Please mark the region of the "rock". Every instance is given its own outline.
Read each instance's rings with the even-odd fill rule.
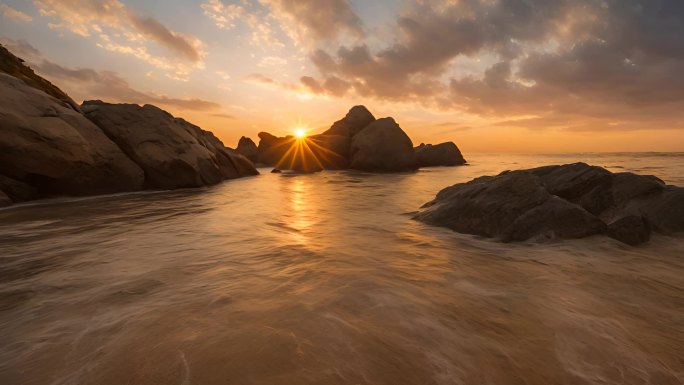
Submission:
[[[282,170],[275,168],[271,170],[271,173],[282,173]]]
[[[324,169],[343,169],[348,167],[349,138],[341,135],[315,135],[299,139],[290,136],[284,137],[276,137],[268,133],[260,133],[259,153],[258,162],[279,168],[309,173],[320,171]]]
[[[350,168],[359,170],[384,172],[403,171],[413,170],[417,168],[412,141],[392,118],[383,118],[375,121],[353,136],[350,153],[351,157]]]
[[[349,154],[351,141],[349,137],[341,135],[330,135],[322,134],[308,137],[304,139],[304,144],[306,148],[310,150],[314,157],[315,161],[321,165],[325,169],[346,169],[349,165]]]
[[[466,162],[457,146],[452,142],[447,142],[436,145],[426,144],[422,144],[414,148],[418,165],[420,167],[449,166],[462,165],[466,163]]]
[[[86,101],[81,107],[87,118],[99,126],[102,131],[122,149],[124,153],[139,165],[145,171],[145,187],[167,189],[202,186],[216,184],[223,180],[259,174],[249,160],[225,147],[221,141],[212,134],[180,118],[176,118],[167,112],[151,105],[140,106],[133,104],[110,104],[99,101]]]
[[[548,166],[530,170],[531,173],[540,177],[547,190],[552,194],[578,204],[593,214],[598,215],[609,207],[613,203],[610,188],[612,184],[613,174],[602,168],[588,165],[584,163],[576,163],[559,166]]]
[[[0,71],[12,76],[22,81],[28,86],[41,91],[49,95],[58,100],[60,105],[74,110],[80,112],[78,105],[65,93],[60,89],[45,79],[39,76],[29,67],[25,65],[23,60],[17,57],[4,47],[0,45]]]
[[[294,142],[294,138],[292,137],[280,138],[266,132],[261,132],[257,135],[260,139],[258,147],[258,163],[264,164],[270,166],[278,164],[291,147]]]
[[[258,149],[256,144],[248,137],[242,136],[239,141],[237,146],[236,151],[252,162],[256,164],[258,161]]]
[[[639,175],[626,172],[613,174],[612,190],[613,200],[616,204],[623,204],[637,198],[643,197],[647,195],[662,192],[666,187],[665,183],[657,177],[648,175]]]
[[[638,213],[644,216],[653,230],[665,234],[672,234],[684,232],[684,188],[673,186],[667,186],[663,190],[632,200],[626,207],[626,211],[633,213]]]
[[[0,207],[4,207],[9,206],[13,204],[13,201],[2,191],[0,191]]]
[[[627,244],[635,245],[648,241],[651,231],[667,234],[684,232],[684,188],[666,185],[655,177],[624,173],[613,174],[602,168],[578,163],[561,166],[548,166],[534,169],[506,172],[494,177],[482,177],[444,189],[416,215],[415,219],[431,224],[447,227],[459,232],[497,238],[503,241],[542,240],[557,238],[580,238],[590,235],[604,233]]]
[[[649,224],[643,217],[634,215],[628,215],[617,220],[609,224],[607,228],[607,235],[617,240],[630,245],[635,246],[649,241],[651,230]]]
[[[38,192],[33,188],[27,184],[2,175],[0,175],[0,191],[4,192],[13,202],[21,202],[39,198]]]
[[[351,108],[344,118],[335,122],[331,127],[331,128],[324,132],[323,135],[337,135],[351,137],[355,135],[371,123],[375,121],[375,118],[365,106],[358,105]]]
[[[60,195],[84,195],[139,190],[143,183],[143,171],[130,159],[100,129],[81,114],[54,97],[10,75],[0,72],[0,174],[34,190],[21,198]],[[16,194],[11,190],[3,190],[7,194]]]
[[[510,172],[494,177],[482,177],[466,183],[458,184],[443,190],[438,194],[435,200],[427,204],[415,218],[428,223],[448,227],[458,232],[496,238],[502,241],[521,241],[532,239],[580,238],[605,231],[605,225],[597,218],[582,208],[550,194],[545,188],[539,177],[529,172]]]

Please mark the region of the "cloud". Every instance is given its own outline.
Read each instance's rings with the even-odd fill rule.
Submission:
[[[263,4],[270,7],[274,17],[281,21],[295,42],[306,39],[318,42],[322,40],[333,40],[343,33],[347,33],[359,37],[364,35],[362,21],[347,0],[322,0],[312,1],[290,0],[258,0]]]
[[[50,28],[67,30],[84,37],[93,36],[99,40],[98,46],[111,51],[130,54],[159,68],[173,69],[174,78],[182,78],[195,68],[202,67],[205,54],[199,39],[172,31],[156,19],[140,15],[132,9],[118,0],[34,0],[41,15],[58,20],[58,22],[49,24]],[[148,42],[153,42],[165,49],[173,58],[151,54]]]
[[[26,22],[31,22],[33,19],[33,17],[29,15],[10,6],[0,2],[0,12],[5,18],[12,19],[17,21]]]
[[[680,72],[684,65],[684,2],[677,0],[557,0],[483,0],[441,1],[423,0],[408,7],[397,17],[393,37],[383,39],[392,43],[382,46],[368,40],[349,45],[314,50],[309,57],[319,74],[306,74],[300,81],[313,92],[335,95],[325,85],[329,79],[339,79],[348,91],[336,93],[342,96],[351,91],[359,95],[384,100],[419,103],[427,107],[504,119],[510,122],[521,116],[534,116],[526,123],[558,125],[558,116],[566,120],[564,127],[569,127],[584,119],[606,128],[629,126],[615,123],[617,116],[646,127],[658,123],[675,127],[674,121],[681,121],[684,113],[684,80]],[[461,65],[465,60],[475,64],[466,72]]]
[[[311,92],[315,94],[324,94],[339,97],[344,96],[351,87],[350,83],[335,76],[332,76],[328,78],[322,83],[310,76],[302,76],[300,79],[301,83]]]
[[[244,0],[239,4],[228,4],[220,0],[207,0],[201,4],[204,14],[208,17],[221,29],[233,29],[240,23],[246,24],[251,30],[250,42],[255,46],[284,47],[286,42],[278,35],[286,35],[291,43],[295,45],[313,46],[331,42],[343,35],[347,35],[359,38],[364,36],[363,23],[347,0],[322,0],[312,1],[290,0]]]
[[[222,107],[217,103],[196,98],[180,98],[140,91],[130,86],[128,82],[115,72],[111,71],[99,71],[88,68],[70,68],[59,65],[44,58],[39,51],[23,40],[17,41],[0,37],[0,42],[16,55],[31,63],[32,67],[41,75],[59,84],[76,99],[100,99],[112,102],[144,104],[154,104],[177,108],[183,110],[208,111]]]
[[[232,120],[236,119],[238,118],[234,115],[219,113],[215,113],[217,114],[212,114],[211,116],[225,119]]]

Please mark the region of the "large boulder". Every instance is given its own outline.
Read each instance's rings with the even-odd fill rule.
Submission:
[[[452,142],[446,142],[437,145],[427,144],[428,145],[422,143],[414,149],[416,156],[416,160],[419,167],[449,166],[464,165],[466,162],[456,144]]]
[[[231,179],[258,173],[248,160],[235,152],[228,150],[219,139],[212,134],[180,118],[176,118],[164,110],[151,105],[140,106],[135,104],[110,104],[99,101],[86,101],[81,107],[87,118],[93,122],[133,160],[145,171],[145,187],[166,189],[212,185],[226,179]]]
[[[256,164],[258,161],[258,148],[256,144],[251,140],[253,139],[243,136],[242,136],[239,141],[237,146],[236,151],[252,162]]]
[[[627,244],[634,246],[647,242],[650,238],[651,231],[649,223],[643,217],[635,215],[627,215],[608,224],[607,231],[608,236]]]
[[[410,139],[394,120],[388,117],[374,121],[352,137],[350,153],[351,159],[350,168],[365,171],[390,172],[413,170],[417,167],[413,145]]]
[[[2,175],[0,175],[0,190],[14,202],[21,202],[39,198],[39,194],[34,188],[27,184]]]
[[[552,195],[544,187],[539,177],[527,172],[510,172],[494,177],[482,177],[469,182],[455,185],[441,191],[433,201],[426,204],[416,218],[427,223],[448,227],[458,232],[496,238],[502,241],[521,241],[529,239],[577,238],[599,233],[605,231],[605,225],[598,219],[580,207]]]
[[[649,240],[651,231],[669,234],[684,231],[684,189],[673,186],[666,186],[658,178],[627,173],[614,174],[602,168],[577,163],[560,166],[547,166],[534,169],[505,172],[495,177],[481,177],[466,183],[457,184],[441,191],[433,201],[427,203],[414,218],[432,224],[447,227],[459,232],[495,238],[506,241],[579,238],[595,234],[603,233],[627,244],[636,245]]]
[[[353,107],[352,107],[345,117],[335,122],[328,130],[323,133],[325,135],[337,135],[351,137],[355,135],[371,123],[375,121],[375,118],[369,110],[364,105],[358,105]]]
[[[0,191],[0,207],[5,207],[13,204],[13,201],[2,191]]]
[[[25,81],[0,72],[0,174],[34,190],[29,196],[37,197],[59,195],[85,195],[137,190],[143,185],[143,171],[111,140],[94,124],[62,100],[49,95],[42,90],[28,85]],[[7,196],[14,193],[3,190]]]

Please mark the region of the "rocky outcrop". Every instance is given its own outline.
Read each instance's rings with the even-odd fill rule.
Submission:
[[[93,101],[83,105],[89,116],[83,116],[83,110],[67,95],[48,81],[37,75],[18,58],[0,45],[0,193],[0,205],[58,195],[89,195],[140,190],[144,188],[169,188],[203,186],[242,176],[258,174],[250,160],[227,148],[213,134],[152,106],[114,105]]]
[[[242,136],[239,141],[237,146],[236,151],[255,164],[258,162],[258,148],[256,144],[251,140],[253,139],[243,136]]]
[[[466,162],[457,146],[452,142],[446,142],[437,145],[425,144],[421,143],[419,146],[414,148],[417,163],[419,167],[451,166],[462,165],[466,163]]]
[[[375,121],[353,136],[351,143],[350,156],[350,168],[365,171],[390,172],[414,170],[417,166],[412,141],[392,118],[383,118]]]
[[[673,186],[668,186],[656,177],[638,175],[630,173],[612,173],[602,168],[577,163],[560,166],[549,166],[526,170],[505,172],[497,176],[481,177],[466,183],[457,184],[440,191],[434,200],[424,205],[415,218],[427,223],[450,228],[458,232],[496,238],[505,242],[514,241],[580,238],[596,234],[605,234],[628,244],[635,245],[648,241],[651,231],[667,234],[684,231],[684,189]]]
[[[651,233],[650,225],[643,217],[635,215],[628,215],[610,223],[607,228],[607,233],[610,237],[630,245],[635,246],[649,241]]]
[[[22,202],[31,200],[39,197],[38,192],[34,188],[27,184],[7,177],[0,174],[0,191],[4,192],[13,202]]]
[[[54,195],[85,195],[136,190],[141,189],[143,182],[143,171],[132,161],[95,125],[78,112],[57,99],[15,77],[0,72],[0,175],[4,176],[2,186],[4,193],[14,199],[21,200]],[[21,193],[17,186],[25,186],[34,191]]]
[[[302,139],[297,139],[291,136],[278,137],[266,132],[259,133],[258,163],[276,167],[282,169],[289,169],[301,172],[314,172],[326,169],[345,169],[349,168],[374,172],[397,172],[413,170],[422,165],[426,166],[441,165],[446,166],[464,164],[464,160],[456,145],[451,142],[435,145],[422,145],[414,150],[411,140],[392,118],[376,119],[365,106],[352,107],[345,117],[337,121],[325,132]]]
[[[357,134],[368,125],[376,120],[372,113],[364,106],[358,105],[351,108],[344,118],[335,122],[331,127],[331,128],[324,132],[323,135],[336,135],[350,137],[350,138]]]
[[[0,44],[0,72],[3,72],[22,81],[27,85],[38,90],[42,91],[58,100],[64,106],[79,111],[78,105],[65,93],[60,89],[45,79],[39,76],[29,67],[24,64],[24,60],[17,57]]]
[[[235,152],[226,149],[222,142],[212,134],[180,118],[176,118],[167,112],[151,105],[140,106],[133,104],[110,104],[99,101],[86,101],[81,107],[87,118],[93,122],[133,160],[145,171],[145,188],[161,188],[166,189],[204,186],[218,183],[223,180],[258,174],[249,160]]]
[[[5,207],[13,204],[13,201],[2,191],[0,191],[0,207]]]

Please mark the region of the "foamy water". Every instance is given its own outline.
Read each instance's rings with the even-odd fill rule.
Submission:
[[[684,378],[684,237],[655,236],[646,246],[633,248],[604,237],[540,245],[497,243],[412,221],[409,215],[445,186],[509,169],[583,161],[616,170],[658,175],[667,182],[684,186],[684,154],[471,155],[467,167],[424,169],[417,173],[378,175],[344,171],[301,175],[264,174],[204,189],[46,202],[0,210],[0,384],[557,384],[682,384]]]

